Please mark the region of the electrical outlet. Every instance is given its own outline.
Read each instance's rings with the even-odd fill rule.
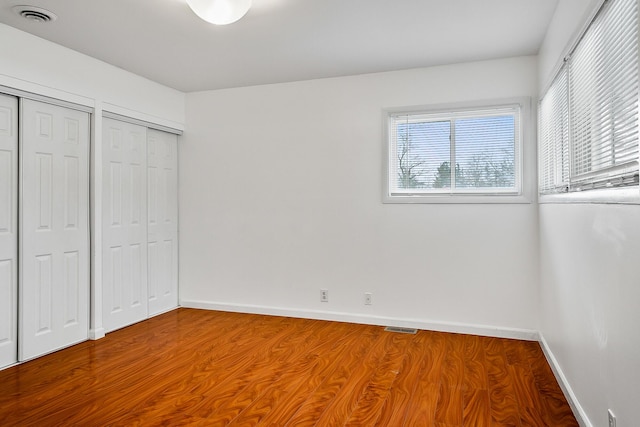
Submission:
[[[326,289],[321,289],[320,294],[320,301],[323,302],[328,302],[328,290]]]
[[[365,292],[364,297],[364,304],[367,305],[372,305],[372,293],[368,292]]]
[[[616,427],[616,418],[614,414],[610,408],[608,411],[608,426],[611,427]]]

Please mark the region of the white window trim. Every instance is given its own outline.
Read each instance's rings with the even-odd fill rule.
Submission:
[[[536,190],[535,168],[536,151],[533,134],[533,120],[530,97],[511,98],[475,101],[460,103],[428,105],[405,107],[383,109],[382,118],[383,125],[382,136],[383,141],[382,166],[382,202],[390,204],[494,204],[528,204],[534,201]],[[466,193],[446,193],[438,194],[437,192],[406,195],[391,195],[389,178],[390,168],[390,156],[389,119],[391,115],[406,113],[440,113],[444,115],[477,110],[503,107],[519,105],[520,109],[520,135],[519,144],[515,147],[517,159],[516,180],[519,174],[520,190],[516,193],[512,192],[504,193],[479,190],[472,190]]]

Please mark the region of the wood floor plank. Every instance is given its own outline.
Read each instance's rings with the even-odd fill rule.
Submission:
[[[519,409],[509,374],[503,340],[496,338],[487,339],[487,345],[485,351],[485,358],[487,365],[487,369],[491,415],[493,425],[499,427],[521,427]]]
[[[372,426],[376,424],[392,386],[397,378],[406,355],[406,348],[414,338],[413,335],[390,333],[391,339],[387,348],[385,356],[373,374],[365,390],[351,414],[345,425],[348,426]]]
[[[424,355],[424,350],[428,345],[429,334],[425,331],[419,331],[411,340],[405,351],[405,357],[403,358],[402,365],[384,403],[380,416],[375,425],[384,426],[399,426],[403,425],[411,398],[417,386],[419,375],[422,368],[422,364]]]
[[[358,337],[358,333],[346,324],[336,325],[335,334],[319,334],[298,359],[291,363],[287,369],[277,381],[283,387],[271,387],[240,414],[230,425],[280,425],[301,406],[305,398],[337,367],[342,355]]]
[[[298,426],[315,425],[320,416],[325,409],[329,402],[331,402],[342,388],[351,378],[356,369],[359,369],[362,361],[370,351],[373,344],[382,332],[380,328],[368,327],[361,331],[362,327],[358,327],[357,333],[360,334],[360,339],[344,357],[346,358],[339,363],[335,371],[324,380],[310,395],[300,407],[286,423],[286,426]]]
[[[545,403],[545,408],[549,417],[549,425],[560,427],[577,427],[579,426],[565,398],[563,397],[544,396],[543,399]]]
[[[489,394],[487,389],[478,389],[468,388],[463,391],[463,416],[462,425],[472,427],[488,427],[492,425],[491,419]]]
[[[436,427],[543,426],[573,427],[578,425],[537,343],[425,331],[412,335],[383,332],[383,327],[280,317],[186,309],[179,309],[114,332],[97,341],[91,341],[0,371],[0,423],[3,427],[80,425],[263,426],[432,426]]]
[[[443,425],[458,426],[462,425],[463,403],[464,365],[464,337],[454,334],[446,334],[445,339],[446,343],[445,348],[445,354],[442,366],[439,395],[435,416],[435,422]]]
[[[509,339],[504,339],[500,341],[502,341],[505,352],[506,361],[509,366],[519,366],[527,369],[530,365],[525,353],[525,350],[522,341],[513,340]]]
[[[380,363],[385,357],[388,346],[392,344],[393,334],[386,333],[379,336],[373,344],[371,350],[362,361],[361,365],[351,373],[351,377],[345,382],[332,401],[327,406],[321,414],[316,423],[318,426],[329,425],[343,426],[349,418],[368,385],[371,377]]]
[[[404,426],[429,426],[434,424],[436,408],[438,403],[440,391],[440,382],[442,375],[442,365],[445,355],[446,342],[445,338],[446,334],[435,332],[425,332],[428,338],[423,348],[423,354],[417,383],[407,409],[404,422]]]
[[[546,411],[545,403],[542,398],[537,389],[533,376],[528,368],[516,365],[513,365],[508,367],[514,390],[519,407],[520,413],[520,421],[523,427],[552,425]]]
[[[277,384],[279,379],[298,357],[306,357],[305,351],[312,342],[306,339],[313,333],[313,329],[305,328],[299,330],[292,336],[283,336],[281,340],[275,342],[262,359],[250,369],[251,375],[247,375],[247,381],[242,389],[233,390],[233,395],[213,413],[207,414],[206,418],[210,419],[212,426],[219,425],[223,426],[227,425],[271,387]],[[324,330],[328,328],[325,323],[318,326]]]
[[[261,426],[282,426],[294,414],[298,413],[309,396],[313,393],[342,365],[354,359],[352,349],[358,349],[357,343],[361,340],[361,328],[355,329],[344,323],[345,329],[339,338],[330,343],[323,337],[318,337],[318,342],[329,344],[329,348],[325,350],[319,346],[311,351],[319,356],[307,375],[300,375],[290,381],[283,397],[274,404],[270,411],[259,420]],[[282,377],[281,381],[286,379]]]
[[[438,424],[450,426],[462,426],[463,406],[462,389],[458,386],[450,387],[444,383],[441,382],[439,392],[435,415],[435,423]]]
[[[524,352],[530,364],[531,372],[539,395],[544,405],[549,425],[560,426],[577,426],[578,424],[558,383],[549,365],[544,357],[542,350],[538,343],[523,343]]]
[[[464,378],[463,385],[464,389],[479,390],[488,390],[488,381],[486,369],[484,342],[483,338],[476,336],[468,335],[463,337],[464,349],[463,359],[464,361]]]
[[[443,383],[449,388],[462,388],[464,381],[464,365],[465,337],[458,334],[445,334],[445,339],[446,343],[444,359],[442,364],[441,381]]]

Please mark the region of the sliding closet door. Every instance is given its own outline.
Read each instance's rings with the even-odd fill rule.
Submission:
[[[177,187],[177,135],[150,129],[147,136],[148,184],[148,264],[149,315],[154,315],[178,307],[178,244],[177,237],[178,233],[177,218],[178,214]]]
[[[103,290],[103,318],[105,330],[109,332],[147,318],[148,314],[147,269],[147,199],[146,131],[145,127],[106,118],[103,121]]]
[[[17,275],[18,268],[17,257],[17,245],[18,241],[17,222],[18,165],[17,161],[18,135],[18,105],[17,98],[4,95],[0,95],[0,367],[6,366],[17,361]]]
[[[20,301],[20,360],[26,360],[88,339],[89,269],[88,183],[89,114],[32,100],[21,100],[21,149]]]

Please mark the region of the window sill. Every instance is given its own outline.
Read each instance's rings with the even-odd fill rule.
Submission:
[[[546,195],[540,195],[539,199],[539,203],[578,203],[609,204],[640,204],[640,187],[628,187],[628,188],[588,190],[589,191]]]
[[[383,203],[386,204],[528,204],[533,203],[531,199],[523,195],[456,195],[444,194],[442,195],[430,195],[408,196],[391,196],[387,195],[383,196]]]

